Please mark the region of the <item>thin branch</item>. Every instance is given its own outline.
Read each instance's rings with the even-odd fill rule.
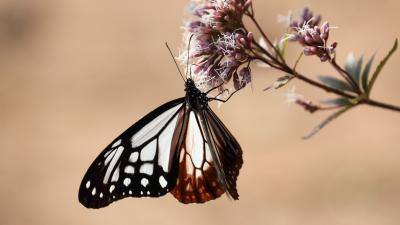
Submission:
[[[284,59],[276,47],[271,41],[265,33],[253,15],[249,15],[249,17],[255,25],[261,34],[262,36],[267,42],[274,50],[278,56],[282,63],[283,62],[284,64],[285,60]]]
[[[338,65],[335,59],[336,58],[331,58],[333,59],[329,60],[331,64],[346,81],[350,84],[356,93],[360,94],[362,93],[358,84],[348,72]]]
[[[331,87],[325,85],[311,79],[299,73],[288,67],[282,68],[272,67],[278,70],[280,70],[286,73],[293,75],[294,77],[299,79],[313,86],[317,87],[326,91],[332,93],[351,99],[356,98],[356,96],[346,93]],[[261,57],[255,57],[255,58],[264,62],[268,64],[268,61]]]
[[[385,103],[380,102],[375,100],[369,99],[365,99],[360,101],[360,104],[364,104],[372,106],[386,109],[394,111],[400,112],[400,107],[398,106],[393,105]]]
[[[271,55],[271,53],[269,52],[264,48],[257,42],[254,39],[252,42],[261,52],[267,56],[268,56],[269,59],[273,60],[274,64],[281,66],[285,65],[284,64],[278,61],[277,61],[275,57]]]

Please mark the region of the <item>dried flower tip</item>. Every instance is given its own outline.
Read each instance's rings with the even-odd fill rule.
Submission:
[[[318,105],[313,104],[311,101],[306,101],[301,99],[297,99],[299,100],[296,100],[296,104],[300,105],[302,107],[307,111],[311,113],[313,113],[321,109]]]
[[[307,24],[308,26],[313,27],[318,26],[321,21],[321,16],[319,15],[314,16],[314,12],[312,12],[308,7],[304,7],[302,11],[300,17],[299,16],[298,20],[293,20],[290,24],[290,25],[292,29],[296,29]]]
[[[242,78],[242,81],[246,84],[250,83],[252,82],[251,75],[251,69],[250,67],[246,67],[242,69],[241,69],[239,73],[239,74]]]
[[[251,83],[251,69],[248,67],[244,67],[246,68],[242,68],[237,74],[236,70],[233,75],[233,80],[234,88],[237,90],[239,90],[243,88],[249,83]]]
[[[294,85],[286,94],[286,101],[289,105],[294,103],[301,106],[307,111],[311,113],[313,113],[320,109],[320,107],[316,105],[315,105],[310,101],[304,99],[304,96],[301,95],[296,93],[296,90]]]

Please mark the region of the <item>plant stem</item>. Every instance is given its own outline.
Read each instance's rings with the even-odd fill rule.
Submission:
[[[348,83],[350,83],[353,88],[354,91],[356,91],[356,93],[361,94],[361,92],[360,88],[358,84],[349,73],[338,65],[335,59],[335,58],[329,60],[332,66],[337,70],[339,74],[341,74]]]
[[[301,80],[313,86],[317,87],[326,91],[326,92],[333,93],[344,97],[352,99],[357,97],[356,96],[346,93],[337,89],[333,88],[330,87],[313,80],[297,72],[294,71],[289,74],[291,74],[300,80]]]
[[[252,42],[255,46],[261,50],[263,54],[264,54],[273,61],[274,65],[276,64],[276,68],[279,68],[279,66],[283,66],[284,65],[280,62],[266,50],[258,43],[254,40]],[[272,62],[268,62],[270,63],[266,63],[268,64],[272,64]],[[264,57],[260,57],[258,58],[262,58]],[[264,60],[263,60],[264,62],[266,61]]]
[[[370,99],[365,99],[359,102],[362,104],[366,104],[372,106],[386,109],[394,111],[400,112],[400,107],[398,106],[393,105],[385,103],[384,103]]]
[[[267,42],[274,50],[278,56],[281,61],[281,62],[285,62],[284,58],[282,56],[279,52],[275,45],[273,45],[273,44],[266,34],[265,33],[255,18],[254,15],[249,15],[249,17],[253,22],[263,37]]]
[[[311,79],[295,71],[286,65],[282,68],[281,68],[273,67],[286,73],[290,74],[299,79],[313,86],[317,87],[326,91],[332,93],[348,98],[350,98],[352,99],[357,97],[354,95],[349,94],[336,89],[325,85]],[[266,59],[262,57],[256,57],[254,58],[262,61],[268,64],[268,60],[267,62]]]
[[[357,96],[347,93],[331,87],[325,85],[311,79],[306,76],[299,73],[287,66],[283,67],[285,68],[281,68],[273,67],[276,69],[280,70],[284,72],[292,75],[296,78],[311,85],[312,86],[319,88],[326,91],[326,92],[333,93],[340,96],[350,99],[354,99],[358,97]],[[359,104],[364,104],[372,106],[390,110],[398,112],[400,112],[400,107],[398,106],[393,105],[381,102],[367,98],[360,100]],[[253,59],[256,59],[260,60],[264,62],[268,62],[265,58],[261,57],[256,57]]]

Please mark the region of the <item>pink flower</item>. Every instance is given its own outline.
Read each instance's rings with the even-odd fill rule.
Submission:
[[[336,42],[328,46],[327,44],[329,36],[330,27],[328,22],[323,23],[320,27],[319,25],[321,18],[320,16],[314,17],[312,12],[307,8],[305,8],[299,20],[297,21],[293,21],[291,24],[293,32],[290,37],[290,40],[299,42],[300,44],[304,46],[304,53],[306,56],[315,55],[319,57],[322,62],[329,60],[331,55],[335,50],[337,46]]]
[[[194,65],[193,75],[195,80],[199,80],[206,82],[205,86],[210,88],[220,84],[229,82],[234,74],[250,61],[251,47],[253,40],[253,36],[251,32],[247,32],[243,24],[243,17],[248,11],[251,4],[251,0],[205,0],[195,3],[191,10],[191,15],[185,27],[185,34],[187,41],[189,36],[193,36],[191,43],[185,43],[190,45],[190,56],[191,60]],[[243,83],[251,80],[246,73],[246,79],[241,79],[239,85],[234,79],[235,87],[243,87]],[[180,58],[183,63],[188,53],[184,52]]]

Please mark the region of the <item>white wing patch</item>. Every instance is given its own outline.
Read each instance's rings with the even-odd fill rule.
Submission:
[[[143,187],[145,187],[149,184],[149,180],[146,178],[142,178],[141,183]]]
[[[206,159],[208,162],[212,162],[212,158],[210,150],[208,143],[206,143],[205,147],[206,155],[205,153]]]
[[[131,153],[131,154],[129,158],[129,162],[133,163],[137,162],[139,155],[139,153],[138,152],[135,152]]]
[[[164,172],[169,172],[169,168],[168,168],[170,160],[170,154],[171,142],[176,126],[178,118],[177,114],[175,117],[162,133],[160,134],[159,141],[158,161],[158,165],[159,165],[163,168]]]
[[[135,170],[135,168],[133,166],[129,165],[125,167],[124,172],[128,174],[134,174]]]
[[[152,175],[153,173],[154,165],[151,163],[145,163],[141,165],[139,172],[143,174]]]
[[[88,190],[91,184],[91,182],[89,181],[87,181],[86,185],[85,185]]]
[[[111,147],[112,148],[114,148],[120,145],[122,141],[121,139],[117,140]]]
[[[108,165],[108,164],[114,156],[116,152],[116,149],[112,149],[114,150],[110,150],[106,155],[108,155],[105,160],[104,165]]]
[[[129,178],[125,178],[123,182],[123,183],[126,187],[130,185],[131,181],[131,179]]]
[[[111,154],[113,155],[113,157],[111,161],[109,166],[108,167],[105,175],[103,181],[104,184],[107,184],[111,173],[113,170],[115,165],[119,159],[124,149],[124,147],[123,146],[119,146],[116,151],[115,154]]]
[[[160,186],[163,188],[165,188],[167,185],[168,184],[166,179],[162,176],[160,176],[159,179]]]
[[[111,182],[117,182],[119,178],[120,170],[120,166],[119,164],[113,174],[112,179],[111,177]]]
[[[148,144],[141,150],[140,157],[141,161],[149,161],[154,159],[156,152],[157,145],[157,141],[155,138],[153,141]]]
[[[132,148],[134,148],[138,147],[154,136],[160,131],[176,112],[182,105],[183,104],[178,104],[178,105],[166,111],[157,117],[152,121],[145,126],[132,136],[131,141]]]
[[[191,155],[193,163],[196,168],[201,168],[204,160],[203,157],[204,151],[203,149],[204,143],[202,135],[200,128],[200,126],[197,121],[194,112],[190,112],[190,115],[188,125],[186,140],[187,146],[192,146],[186,150],[189,152],[187,153]],[[189,161],[187,161],[189,168],[193,164]]]

